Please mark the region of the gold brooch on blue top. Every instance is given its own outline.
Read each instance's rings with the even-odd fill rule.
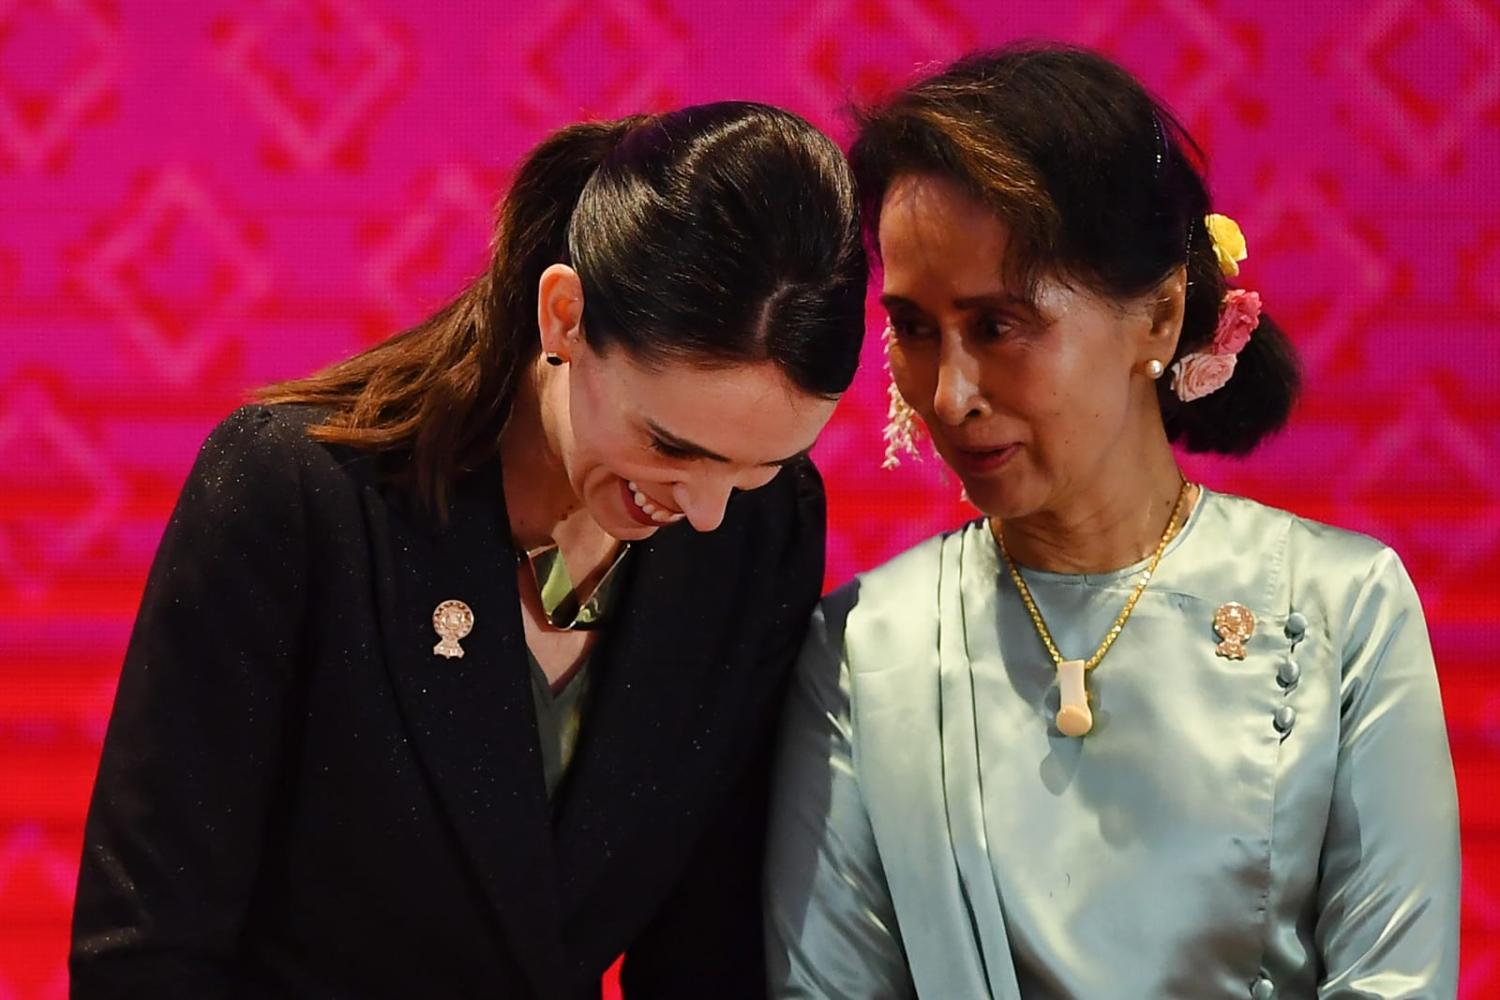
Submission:
[[[1229,602],[1220,606],[1215,613],[1213,623],[1215,631],[1221,640],[1216,647],[1216,655],[1232,659],[1245,659],[1245,643],[1253,633],[1255,626],[1255,617],[1249,609],[1236,602]]]
[[[464,656],[464,651],[458,641],[468,635],[472,630],[474,623],[474,614],[467,604],[458,600],[445,600],[436,607],[433,614],[433,627],[441,639],[433,648],[433,653],[449,658],[460,658]]]

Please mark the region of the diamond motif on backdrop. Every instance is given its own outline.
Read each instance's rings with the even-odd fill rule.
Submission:
[[[94,0],[0,0],[0,151],[5,162],[29,169],[61,170],[67,160],[71,142],[80,127],[111,108],[117,65],[118,33],[108,7]]]
[[[1372,110],[1378,117],[1399,158],[1417,172],[1430,173],[1442,169],[1500,100],[1500,20],[1487,5],[1469,0],[1389,0],[1361,14],[1362,27],[1351,40],[1341,35],[1335,43],[1343,55],[1339,62],[1356,88],[1359,119]],[[1417,74],[1433,66],[1441,67],[1442,80],[1418,81]]]
[[[1500,225],[1495,225],[1481,231],[1474,244],[1457,249],[1458,267],[1457,289],[1460,299],[1466,308],[1478,312],[1488,313],[1491,318],[1500,318]]]
[[[8,592],[30,603],[43,598],[57,572],[83,557],[116,523],[127,489],[106,455],[40,385],[23,383],[0,391],[0,492],[7,500],[0,522],[0,596]]]
[[[1269,308],[1293,334],[1310,385],[1334,369],[1362,368],[1366,359],[1357,355],[1358,339],[1354,335],[1392,289],[1392,264],[1371,233],[1343,206],[1335,181],[1321,177],[1284,177],[1267,170],[1258,177],[1255,187],[1259,195],[1243,216],[1246,231],[1255,234],[1249,269],[1257,278],[1243,284],[1275,291]],[[1314,287],[1313,276],[1331,276],[1333,284],[1320,290]]]
[[[1348,465],[1333,479],[1339,524],[1384,540],[1400,553],[1421,592],[1426,607],[1435,610],[1449,587],[1466,587],[1469,573],[1493,562],[1500,539],[1500,469],[1495,460],[1495,450],[1474,429],[1464,424],[1431,386],[1421,386],[1400,413],[1383,424],[1373,438],[1348,451]],[[1401,503],[1391,496],[1391,483],[1403,483]]]
[[[176,386],[193,381],[228,337],[227,327],[265,294],[270,276],[253,227],[235,218],[199,182],[179,168],[167,168],[145,181],[119,218],[90,234],[91,256],[80,264],[79,275],[85,288],[112,313],[151,373]]]
[[[273,131],[274,143],[268,150],[268,162],[316,168],[331,164],[347,168],[363,165],[363,140],[379,114],[399,96],[401,82],[411,62],[408,44],[397,30],[375,17],[358,0],[278,0],[247,15],[224,15],[211,29],[222,69],[243,88],[255,114]]]
[[[1114,56],[1140,74],[1155,92],[1170,96],[1170,106],[1200,142],[1210,142],[1214,112],[1232,106],[1250,115],[1257,102],[1252,93],[1235,90],[1229,85],[1245,76],[1250,66],[1242,28],[1199,0],[1118,0],[1105,4],[1084,4],[1079,42]]]
[[[971,46],[1041,34],[1110,45],[1185,111],[1190,127],[1219,126],[1216,179],[1246,200],[1226,207],[1251,231],[1250,287],[1259,287],[1311,362],[1306,407],[1267,451],[1204,478],[1303,513],[1387,535],[1406,556],[1428,603],[1465,807],[1464,996],[1491,996],[1500,977],[1493,782],[1500,756],[1500,696],[1490,706],[1480,651],[1493,639],[1500,542],[1472,524],[1497,517],[1497,482],[1481,466],[1498,444],[1492,357],[1461,349],[1467,337],[1490,338],[1500,317],[1500,215],[1482,169],[1500,141],[1500,99],[1484,103],[1500,11],[1493,0],[1375,0],[1387,33],[1335,5],[1166,0],[1060,5],[1043,0],[783,0],[769,8],[669,0],[536,0],[530,5],[413,5],[394,0],[221,0],[209,5],[124,4],[114,0],[0,0],[0,188],[0,376],[0,566],[0,644],[16,658],[52,634],[36,620],[66,622],[63,645],[46,664],[0,670],[0,795],[14,812],[0,819],[0,857],[23,826],[41,833],[0,878],[0,1000],[62,1000],[68,907],[47,872],[76,860],[83,797],[150,548],[208,423],[251,384],[350,349],[350,323],[369,313],[388,328],[453,293],[481,259],[501,170],[545,128],[583,117],[731,96],[769,96],[845,133],[847,98]],[[829,489],[831,582],[972,515],[934,460],[878,472],[885,401],[877,348],[817,450]],[[227,127],[261,145],[262,158],[215,146]],[[1420,187],[1415,141],[1447,146]],[[421,144],[395,129],[421,117]],[[398,192],[374,209],[360,193]],[[1279,45],[1294,18],[1301,44]],[[102,597],[82,619],[72,607]]]
[[[370,231],[377,242],[366,269],[366,280],[374,311],[365,324],[367,339],[379,339],[437,310],[485,269],[492,217],[501,185],[493,184],[468,167],[449,164],[420,186],[411,204],[395,222]]]
[[[811,109],[842,108],[850,99],[868,100],[903,83],[906,78],[960,55],[978,44],[980,35],[971,22],[952,7],[927,0],[819,0],[807,10],[797,10],[795,27],[788,39],[790,68],[797,70],[795,84]],[[825,119],[821,124],[833,128],[834,122]],[[803,108],[818,122],[818,115]]]
[[[553,0],[542,13],[537,27],[518,48],[527,86],[515,88],[511,104],[518,119],[528,125],[549,130],[582,118],[614,118],[634,113],[664,110],[681,103],[672,82],[679,74],[691,31],[686,22],[663,0]],[[575,58],[577,52],[588,52],[588,59]]]

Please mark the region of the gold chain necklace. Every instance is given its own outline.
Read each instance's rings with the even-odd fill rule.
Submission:
[[[1006,566],[1041,640],[1055,664],[1059,677],[1061,704],[1055,720],[1060,732],[1069,737],[1086,735],[1093,727],[1092,713],[1088,706],[1084,674],[1096,667],[1117,639],[1150,581],[1180,520],[1184,505],[1191,491],[1191,484],[1184,480],[1175,501],[1171,517],[1144,571],[1141,581],[1133,588],[1120,612],[1098,648],[1087,660],[1065,660],[1059,651],[1025,581],[1008,553],[1002,532],[997,525],[994,534]]]

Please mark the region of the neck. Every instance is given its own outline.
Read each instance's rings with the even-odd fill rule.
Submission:
[[[521,380],[499,443],[504,479],[504,492],[512,536],[520,546],[527,549],[552,542],[562,534],[567,523],[587,515],[568,477],[557,435],[557,385],[553,373],[543,370],[538,362]]]
[[[1139,453],[1111,448],[1111,455],[1130,455],[1129,459],[1116,458],[1086,485],[1058,503],[1031,514],[1003,520],[992,519],[992,530],[1003,535],[1007,550],[1015,563],[1048,571],[1066,573],[1098,573],[1121,569],[1153,554],[1171,520],[1184,480],[1163,432],[1158,445],[1147,448],[1144,462]],[[1183,504],[1175,531],[1180,529],[1197,494],[1195,489]]]

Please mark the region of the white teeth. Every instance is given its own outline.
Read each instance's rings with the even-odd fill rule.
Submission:
[[[627,485],[632,493],[633,499],[638,508],[654,521],[661,524],[669,524],[683,519],[685,515],[680,512],[672,512],[657,506],[644,492],[640,490],[634,481],[627,481]]]

